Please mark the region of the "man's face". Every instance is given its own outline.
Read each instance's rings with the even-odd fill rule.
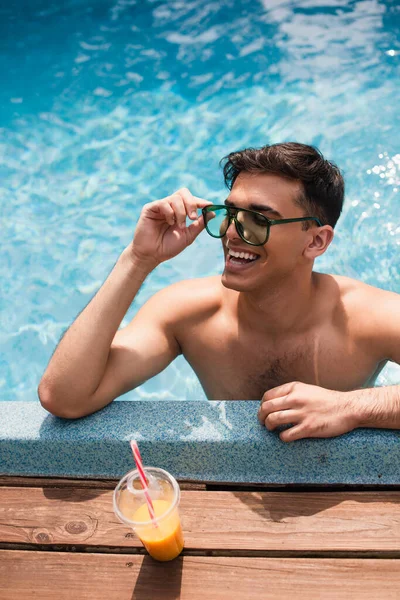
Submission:
[[[237,232],[233,221],[222,241],[225,258],[225,267],[222,277],[223,286],[240,291],[249,291],[262,287],[267,283],[272,283],[288,277],[305,261],[303,252],[310,237],[310,232],[304,231],[302,222],[278,225],[270,227],[270,234],[267,243],[262,246],[253,246],[245,243]],[[273,174],[259,174],[241,173],[236,180],[232,189],[225,203],[237,207],[256,210],[273,220],[302,217],[305,211],[294,202],[302,190],[301,182],[288,180]],[[243,262],[239,259],[229,255],[229,251],[249,253],[252,257],[257,256],[256,260]]]

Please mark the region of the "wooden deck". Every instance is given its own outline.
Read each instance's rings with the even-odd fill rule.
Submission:
[[[184,599],[294,599],[299,600],[324,599],[341,600],[400,599],[400,489],[386,489],[375,491],[266,491],[262,489],[225,491],[200,484],[182,484],[181,516],[185,537],[185,549],[181,557],[170,563],[158,563],[148,556],[130,529],[118,522],[112,511],[112,492],[116,482],[54,479],[12,478],[0,478],[0,600],[33,599],[81,600]]]

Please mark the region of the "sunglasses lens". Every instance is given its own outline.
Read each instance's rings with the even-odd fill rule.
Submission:
[[[236,225],[241,236],[247,241],[256,245],[264,244],[268,236],[268,222],[260,215],[254,213],[242,211],[238,211],[237,216],[237,221]],[[229,226],[229,211],[225,209],[212,209],[212,211],[206,213],[207,221],[207,228],[210,234],[215,237],[224,237]]]
[[[209,207],[213,210],[207,210],[206,214],[206,218],[207,228],[210,234],[215,237],[223,237],[225,234],[229,226],[229,219],[228,212],[224,209],[216,209]]]

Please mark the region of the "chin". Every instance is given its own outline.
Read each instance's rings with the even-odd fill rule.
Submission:
[[[240,278],[240,276],[236,276],[230,273],[228,273],[224,270],[221,276],[221,283],[225,288],[234,290],[240,292],[244,292],[251,291],[255,288],[254,284],[250,281],[246,281]]]

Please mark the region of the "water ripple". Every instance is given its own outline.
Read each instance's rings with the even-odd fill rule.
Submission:
[[[4,399],[35,397],[37,383],[61,333],[97,290],[132,235],[142,205],[184,186],[215,202],[226,196],[217,161],[233,149],[292,139],[315,144],[344,169],[347,183],[347,200],[332,248],[316,263],[319,270],[341,273],[399,293],[398,251],[400,244],[399,162],[399,9],[396,1],[291,0],[224,0],[211,2],[100,0],[89,4],[81,0],[68,0],[58,7],[43,0],[22,1],[0,9],[3,86],[0,90],[0,207],[2,234],[2,259],[0,263],[2,368],[1,383]],[[220,273],[222,265],[221,245],[204,234],[184,254],[165,264],[149,277],[125,318],[127,323],[139,306],[158,289],[180,279]],[[137,398],[161,393],[180,399],[205,397],[189,365],[181,357],[163,373],[128,395]],[[400,380],[398,368],[389,364],[379,380],[386,383]]]

